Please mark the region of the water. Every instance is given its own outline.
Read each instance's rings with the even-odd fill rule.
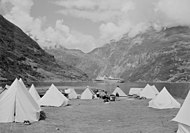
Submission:
[[[129,93],[130,88],[143,88],[145,87],[147,83],[133,83],[129,82],[125,83],[116,83],[110,82],[112,83],[106,82],[107,83],[101,82],[94,82],[90,81],[92,82],[72,82],[54,83],[60,90],[63,89],[69,88],[71,87],[75,88],[76,92],[80,94],[83,92],[86,87],[87,86],[88,86],[92,89],[101,89],[105,90],[110,94],[113,92],[117,85],[127,94]],[[155,85],[158,90],[160,91],[163,89],[164,85],[173,97],[180,98],[184,99],[189,91],[190,83],[148,83],[151,85]],[[46,89],[52,84],[50,83],[43,83],[45,82],[36,84],[36,86],[41,87],[46,87]]]
[[[54,84],[59,90],[63,90],[67,88],[75,88],[76,92],[79,94],[81,94],[88,85],[91,89],[101,89],[105,90],[110,94],[113,92],[117,85],[119,85],[122,90],[127,94],[129,93],[130,88],[143,88],[145,87],[147,83],[133,83],[129,82],[123,83],[103,82],[97,82],[90,81],[86,82],[54,82]],[[159,91],[161,91],[164,86],[166,87],[173,97],[180,98],[184,99],[189,91],[190,83],[148,83],[151,85],[153,85],[154,84]],[[33,84],[37,87],[38,92],[42,95],[43,95],[48,88],[49,88],[52,83],[50,82],[33,82]],[[29,83],[30,86],[32,83]]]

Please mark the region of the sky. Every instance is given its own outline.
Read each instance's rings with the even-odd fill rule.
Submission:
[[[107,43],[111,40],[117,40],[121,38],[123,34],[129,33],[127,34],[132,37],[139,33],[145,32],[150,26],[154,27],[156,30],[160,30],[163,27],[168,27],[180,25],[190,26],[190,0],[0,0],[0,13],[7,19],[18,26],[26,33],[36,40],[41,47],[53,47],[56,45],[60,45],[70,49],[79,49],[85,52],[89,52],[95,48],[102,46]]]

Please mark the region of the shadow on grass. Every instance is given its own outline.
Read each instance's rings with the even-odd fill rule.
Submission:
[[[67,104],[66,107],[69,106],[71,106],[71,104]]]

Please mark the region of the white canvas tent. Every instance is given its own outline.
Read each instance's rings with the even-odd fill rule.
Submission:
[[[157,89],[155,85],[152,86],[152,87],[157,95],[158,93],[159,95],[159,91]]]
[[[43,106],[52,106],[59,107],[63,105],[64,106],[68,105],[68,101],[69,101],[56,87],[52,84],[49,89],[48,89],[44,95],[40,100],[40,105]]]
[[[10,86],[9,85],[5,85],[4,89],[0,92],[0,98],[6,93]]]
[[[93,91],[89,88],[87,87],[83,92],[81,95],[81,99],[93,99],[94,95],[95,95]]]
[[[152,99],[153,98],[159,93],[155,86],[151,86],[148,84],[147,84],[144,89],[140,92],[140,97],[144,97],[148,99]]]
[[[187,96],[184,101],[182,106],[176,116],[173,120],[174,121],[178,122],[178,129],[177,133],[190,133],[190,118],[189,120],[190,116],[190,91],[189,91]]]
[[[31,122],[38,121],[40,116],[40,111],[41,111],[40,107],[35,101],[29,93],[21,84],[16,78],[15,80],[7,91],[2,97],[0,100],[0,121],[1,123],[14,122],[23,122],[26,120]]]
[[[140,92],[144,89],[142,88],[130,88],[129,93],[129,95],[135,95],[140,96]]]
[[[180,123],[178,123],[178,128],[177,133],[190,133],[190,126]]]
[[[7,90],[10,86],[9,85],[5,85],[5,87]]]
[[[2,96],[6,93],[8,89],[6,88],[0,92],[0,100]]]
[[[118,93],[120,97],[124,97],[127,96],[119,87],[115,87],[117,88],[113,91],[113,93],[111,94],[116,95],[116,93]]]
[[[68,98],[71,99],[77,99],[77,94],[75,90],[76,89],[70,88],[68,89],[67,90],[68,94]]]
[[[28,90],[24,83],[22,79],[20,77],[19,81],[23,87],[27,90]]]
[[[36,89],[32,83],[32,86],[30,87],[29,92],[35,101],[39,104],[40,104],[40,99],[41,99],[37,91],[36,90]]]
[[[150,107],[158,109],[162,109],[175,108],[180,108],[180,103],[175,100],[167,90],[165,87],[164,87],[158,95],[150,101],[149,102],[149,107]]]

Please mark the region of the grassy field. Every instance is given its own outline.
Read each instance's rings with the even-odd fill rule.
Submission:
[[[174,133],[177,129],[177,123],[170,121],[177,113],[179,109],[169,109],[159,110],[147,107],[148,105],[148,100],[140,100],[134,99],[124,98],[117,101],[106,104],[100,99],[96,100],[71,100],[69,106],[56,108],[57,107],[42,107],[42,108],[46,115],[46,119],[38,122],[33,123],[30,125],[25,125],[22,123],[12,123],[0,124],[0,133]],[[179,101],[182,102],[182,100]]]

